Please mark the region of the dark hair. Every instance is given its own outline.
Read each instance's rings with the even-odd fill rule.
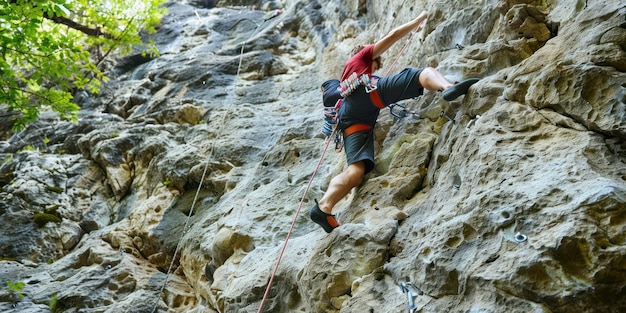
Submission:
[[[382,57],[380,56],[372,60],[378,63],[378,67],[379,69],[383,67]]]
[[[353,56],[355,55],[362,50],[365,46],[363,45],[358,45],[356,46],[352,49],[351,54]]]
[[[365,48],[365,46],[360,44],[359,44],[352,49],[351,53],[352,57]],[[378,67],[381,68],[383,67],[382,57],[380,56],[372,60],[378,63]]]

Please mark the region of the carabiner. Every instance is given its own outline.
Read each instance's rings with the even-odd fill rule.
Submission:
[[[403,104],[399,103],[394,103],[388,106],[391,115],[399,119],[400,119],[404,118],[408,116],[408,113],[405,106]],[[396,106],[397,107],[401,108],[399,110],[395,110]]]
[[[337,152],[341,152],[343,149],[344,143],[343,139],[343,135],[341,131],[336,131],[334,136],[335,150]]]

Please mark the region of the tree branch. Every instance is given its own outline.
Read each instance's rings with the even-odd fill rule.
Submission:
[[[115,40],[115,38],[110,34],[102,32],[99,28],[91,28],[64,17],[53,15],[46,13],[44,17],[56,23],[60,24],[65,25],[71,28],[79,31],[89,36],[96,37],[103,37],[109,39]]]
[[[71,28],[79,31],[89,36],[98,37],[103,37],[109,39],[115,40],[115,37],[110,34],[102,32],[99,28],[91,28],[76,22],[68,18],[63,17],[48,13],[49,12],[45,12],[43,17],[52,21],[59,24],[65,25]],[[15,4],[18,0],[9,0],[9,4]]]

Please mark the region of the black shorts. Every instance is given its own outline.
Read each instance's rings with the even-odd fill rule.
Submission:
[[[346,155],[348,165],[353,164],[364,160],[365,168],[365,174],[366,174],[373,170],[375,164],[374,161],[374,140],[373,129],[357,132],[347,136],[344,140],[344,148]]]
[[[424,93],[424,89],[419,82],[419,76],[423,69],[421,68],[406,68],[399,73],[391,76],[381,77],[377,84],[378,91],[382,101],[387,106],[402,100],[414,98],[420,96]]]
[[[419,76],[423,69],[421,68],[406,68],[399,73],[391,76],[380,78],[377,84],[377,89],[383,103],[387,106],[402,100],[414,98],[423,95],[424,89],[419,82]],[[371,102],[369,94],[365,93],[363,86],[346,100],[340,110],[340,128],[344,129],[354,124],[361,123],[370,125],[375,124],[379,111]],[[344,147],[348,165],[353,164],[360,161],[364,161],[366,174],[373,170],[375,165],[374,160],[374,140],[373,129],[366,131],[357,132],[344,139]],[[369,103],[368,110],[355,104]]]

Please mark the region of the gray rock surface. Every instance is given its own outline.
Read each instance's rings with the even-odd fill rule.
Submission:
[[[622,0],[554,1],[504,0],[472,1],[288,1],[178,1],[167,4],[169,12],[153,38],[162,55],[147,59],[139,53],[110,62],[109,77],[99,95],[76,94],[81,110],[79,123],[63,122],[44,112],[39,120],[17,135],[2,129],[0,152],[0,312],[49,312],[52,300],[59,312],[258,312],[272,273],[276,270],[262,312],[406,312],[410,296],[419,312],[626,312],[626,5]],[[383,73],[400,71],[404,66],[435,66],[453,82],[469,77],[482,77],[467,95],[449,103],[433,92],[403,103],[421,116],[396,120],[383,111],[376,128],[377,167],[336,209],[341,226],[328,235],[308,219],[308,208],[322,195],[330,179],[344,168],[344,155],[328,149],[301,207],[300,201],[324,149],[319,85],[326,79],[338,77],[353,45],[378,40],[384,33],[424,11],[431,13],[422,31],[386,52]],[[410,295],[400,286],[409,282]]]

